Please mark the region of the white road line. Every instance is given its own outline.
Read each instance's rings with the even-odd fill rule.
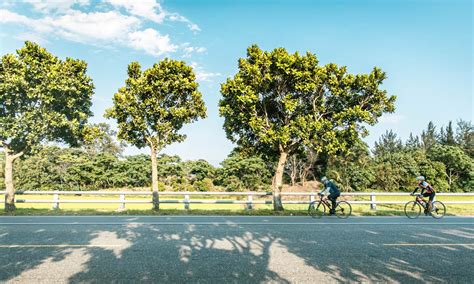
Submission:
[[[387,222],[389,223],[381,222],[356,222],[352,223],[334,222],[234,222],[231,221],[227,222],[69,222],[65,223],[53,222],[31,223],[25,222],[21,223],[17,222],[13,223],[0,223],[0,226],[9,225],[416,225],[414,226],[423,225],[474,225],[474,223],[469,223],[453,222],[447,223],[425,222]]]
[[[57,247],[61,248],[78,247],[97,248],[118,247],[122,247],[122,245],[106,245],[108,244],[100,245],[76,244],[26,244],[24,245],[0,245],[0,248],[53,248]]]
[[[393,244],[382,244],[385,246],[474,246],[474,243],[468,244],[459,244],[441,243],[397,243]]]

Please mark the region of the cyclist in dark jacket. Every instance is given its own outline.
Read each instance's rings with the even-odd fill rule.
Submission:
[[[340,196],[340,191],[338,187],[331,181],[326,177],[322,177],[321,181],[324,185],[324,188],[317,194],[321,195],[325,195],[328,194],[328,198],[331,202],[332,203],[332,207],[330,210],[330,215],[333,215],[335,212],[337,198]]]
[[[416,179],[418,183],[418,185],[411,194],[412,195],[413,195],[419,190],[417,189],[421,189],[421,193],[420,194],[424,197],[429,197],[428,208],[425,209],[425,214],[426,214],[431,211],[432,205],[433,202],[436,194],[433,187],[428,183],[425,181],[425,177],[423,176],[418,176]]]

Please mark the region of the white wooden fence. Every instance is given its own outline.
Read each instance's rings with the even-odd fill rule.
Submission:
[[[49,191],[20,191],[16,193],[16,203],[53,203],[53,209],[59,209],[61,203],[119,203],[119,210],[125,210],[127,204],[153,204],[152,191]],[[254,204],[272,204],[271,198],[266,200],[258,200],[258,198],[272,197],[272,192],[159,192],[160,197],[159,204],[184,204],[184,209],[190,209],[190,204],[245,204],[247,209],[252,209]],[[342,196],[358,197],[369,196],[371,200],[345,200],[352,204],[369,204],[371,209],[376,210],[376,204],[404,204],[408,201],[392,200],[377,201],[377,196],[409,196],[409,193],[403,192],[390,193],[378,192],[353,192],[349,193],[341,193]],[[309,204],[317,199],[317,192],[282,192],[282,204]],[[466,200],[460,201],[442,201],[446,204],[470,204],[474,205],[474,192],[469,193],[437,193],[436,196],[459,196],[466,197]],[[71,199],[60,199],[60,196],[67,196],[70,195],[90,196],[97,195],[118,196],[117,200]],[[246,200],[214,199],[191,199],[191,196],[235,196],[246,197]],[[52,199],[21,199],[22,195],[52,195]],[[127,200],[126,196],[149,196],[149,200]],[[297,196],[306,197],[306,200],[285,200],[284,196]],[[182,196],[182,199],[162,199],[166,196]],[[0,191],[0,195],[4,195],[6,191]]]

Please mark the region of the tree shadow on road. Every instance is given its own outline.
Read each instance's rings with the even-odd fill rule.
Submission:
[[[74,225],[68,230],[60,231],[59,227],[48,226],[53,232],[40,231],[28,232],[28,227],[15,232],[15,242],[20,243],[86,244],[92,246],[85,248],[25,248],[10,250],[6,253],[3,248],[0,264],[0,281],[41,279],[45,281],[61,278],[70,282],[189,282],[240,282],[244,283],[267,282],[289,283],[296,282],[450,282],[454,279],[470,281],[472,277],[470,258],[473,251],[463,246],[427,248],[389,245],[403,242],[472,243],[474,232],[470,226],[447,229],[413,226],[413,231],[400,229],[394,226],[345,226],[336,228],[323,225],[314,225],[303,227],[272,225],[263,226],[241,225],[230,222],[226,224],[204,225],[157,225],[134,223],[124,225]],[[9,233],[3,226],[0,231],[0,242]],[[125,218],[135,223],[135,217]]]

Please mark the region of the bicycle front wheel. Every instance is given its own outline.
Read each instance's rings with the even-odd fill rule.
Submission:
[[[343,219],[347,218],[351,215],[352,209],[351,205],[348,202],[344,201],[340,201],[339,203],[338,201],[335,211],[335,213],[338,218],[343,218]]]
[[[325,215],[326,208],[323,203],[317,202],[311,202],[308,209],[308,213],[311,217],[316,218],[320,218],[324,215]]]
[[[405,204],[404,212],[407,217],[411,219],[413,219],[418,218],[421,213],[422,208],[421,207],[418,203],[414,201],[410,201]]]
[[[439,219],[445,216],[446,212],[446,208],[444,204],[442,202],[438,201],[434,201],[432,204],[431,216],[434,218]]]

